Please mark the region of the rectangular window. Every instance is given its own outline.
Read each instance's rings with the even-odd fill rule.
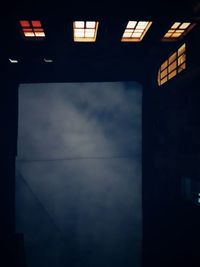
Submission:
[[[178,50],[178,51],[172,54],[161,66],[158,72],[158,78],[157,76],[158,84],[159,86],[165,83],[169,80],[176,76],[179,73],[186,69],[186,46],[184,43]]]
[[[94,42],[96,41],[98,26],[99,23],[96,21],[76,21],[74,22],[73,23],[73,37],[75,42]]]
[[[162,40],[163,41],[175,41],[179,39],[188,33],[195,25],[195,23],[187,22],[175,22],[167,32],[164,36]]]
[[[153,22],[147,21],[129,21],[127,25],[125,30],[124,31],[121,41],[124,42],[138,42],[142,41],[142,40],[152,23]]]
[[[29,38],[40,39],[45,37],[45,34],[40,21],[38,20],[30,20],[32,21],[26,20],[22,20],[21,19],[20,24],[24,37]]]

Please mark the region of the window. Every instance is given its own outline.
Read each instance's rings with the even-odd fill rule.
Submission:
[[[175,41],[181,38],[189,32],[195,25],[194,23],[186,22],[180,23],[182,22],[175,22],[172,26],[164,36],[162,40],[163,41]]]
[[[142,40],[152,23],[153,22],[147,21],[129,21],[123,34],[121,41],[124,42],[138,42],[142,41]]]
[[[77,42],[95,42],[97,34],[98,26],[99,23],[95,21],[77,21],[73,22],[73,33],[74,41]]]
[[[47,63],[53,63],[53,59],[48,58],[44,58],[44,62]]]
[[[9,58],[10,63],[15,64],[19,63],[18,62],[18,60],[17,59],[13,59]]]
[[[26,20],[21,20],[20,23],[22,29],[23,35],[27,38],[29,38],[40,39],[45,37],[45,34],[40,21],[38,20],[30,20],[32,21]]]
[[[186,69],[186,44],[184,44],[177,50],[179,51],[174,52],[161,66],[158,72],[158,85],[160,86],[166,82],[174,77],[185,69]]]

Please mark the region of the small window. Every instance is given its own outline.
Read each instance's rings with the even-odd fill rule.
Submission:
[[[77,21],[73,22],[73,33],[74,41],[77,42],[94,42],[96,41],[98,26],[98,22],[94,21]]]
[[[142,40],[152,23],[153,22],[147,21],[129,21],[127,25],[125,30],[124,31],[121,41],[124,42],[138,42],[142,41]]]
[[[45,34],[40,21],[38,20],[30,20],[32,21],[26,20],[21,20],[20,23],[21,28],[24,36],[25,38],[29,38],[40,39],[45,37]]]
[[[10,63],[15,64],[19,63],[18,59],[13,59],[9,58]]]
[[[178,40],[188,33],[195,25],[195,23],[187,22],[182,22],[184,23],[179,22],[175,22],[164,36],[162,40],[163,41],[174,41]]]
[[[184,43],[178,50],[178,51],[172,54],[161,66],[158,72],[158,85],[160,86],[165,83],[169,80],[176,76],[176,75],[186,69],[186,46]]]

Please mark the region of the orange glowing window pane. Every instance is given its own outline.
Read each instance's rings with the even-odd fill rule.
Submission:
[[[180,65],[186,61],[186,56],[187,55],[183,54],[178,58],[178,65]]]
[[[186,63],[183,63],[183,64],[179,66],[178,70],[178,74],[179,73],[185,69],[186,69]]]
[[[38,37],[45,37],[45,33],[43,32],[35,32],[35,36]]]
[[[164,38],[168,38],[171,37],[172,33],[166,33],[164,37]]]
[[[182,29],[186,29],[192,24],[190,23],[182,23],[180,27],[178,28]]]
[[[41,27],[41,22],[39,21],[32,21],[32,26],[35,27]]]
[[[142,20],[140,23],[139,21],[136,27],[136,29],[145,29],[147,27],[148,23],[149,22],[144,21],[144,23]]]
[[[84,29],[74,29],[74,36],[80,38],[84,38]]]
[[[86,29],[85,32],[85,37],[89,37],[87,38],[91,37],[94,37],[95,35],[95,31],[92,29]]]
[[[134,31],[131,29],[126,29],[124,33],[131,33],[131,35]]]
[[[167,74],[168,74],[167,69],[166,67],[166,69],[162,71],[160,76],[162,80]]]
[[[178,22],[175,22],[172,26],[171,28],[173,29],[177,29],[180,25],[182,23]]]
[[[184,43],[178,50],[178,55],[180,55],[184,53],[186,49],[186,45]]]
[[[160,83],[161,85],[165,83],[165,81],[166,83],[168,79],[167,76],[163,79],[162,79]]]
[[[36,35],[32,32],[24,32],[24,35],[27,37],[34,37]]]
[[[142,33],[138,32],[140,33],[137,32],[134,32],[131,37],[137,38],[141,37]]]
[[[96,25],[96,22],[92,21],[87,21],[86,24],[86,28],[90,28],[94,29]]]
[[[135,29],[134,32],[139,33],[143,33],[145,31],[141,29]]]
[[[84,28],[84,23],[85,25],[84,21],[76,21],[75,24],[75,28]]]
[[[23,30],[22,28],[23,32],[32,32],[32,29],[30,28],[23,28]]]
[[[177,71],[178,70],[175,70],[171,72],[168,76],[169,79],[173,78],[175,75],[176,77]]]
[[[169,64],[176,60],[177,57],[177,53],[176,52],[172,54],[169,58]]]
[[[161,66],[161,70],[165,69],[166,67],[167,69],[168,61],[165,61]]]
[[[30,27],[30,25],[29,21],[25,20],[21,20],[20,23],[21,27]]]
[[[137,23],[137,21],[129,21],[127,25],[127,29],[134,29]]]
[[[123,37],[127,37],[126,38],[132,37],[131,36],[133,32],[131,31],[126,30],[123,35]]]
[[[183,34],[181,33],[177,32],[179,33],[176,32],[172,34],[173,39],[174,38],[177,38],[181,36]]]
[[[173,63],[169,65],[168,69],[169,73],[173,71],[175,68],[176,70],[177,64],[176,60],[174,63],[173,61]]]
[[[33,30],[35,31],[33,32],[44,32],[42,28],[37,28]]]

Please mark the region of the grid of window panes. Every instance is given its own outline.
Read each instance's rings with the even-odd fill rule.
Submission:
[[[44,38],[45,36],[45,34],[40,21],[38,20],[30,20],[32,21],[26,20],[21,20],[20,23],[22,30],[23,33],[26,38]]]
[[[95,42],[96,40],[98,26],[98,22],[96,21],[75,21],[73,24],[73,29],[74,41],[77,42]]]
[[[187,22],[182,22],[184,23],[179,22],[175,22],[172,26],[164,36],[162,40],[165,41],[174,41],[179,39],[189,32],[195,25],[195,23]]]
[[[158,85],[160,86],[168,81],[174,77],[185,69],[186,69],[186,44],[183,44],[180,48],[169,57],[161,66],[158,73]]]
[[[125,30],[124,31],[121,41],[124,42],[138,42],[142,41],[142,40],[152,23],[151,21],[129,21],[127,25]]]

